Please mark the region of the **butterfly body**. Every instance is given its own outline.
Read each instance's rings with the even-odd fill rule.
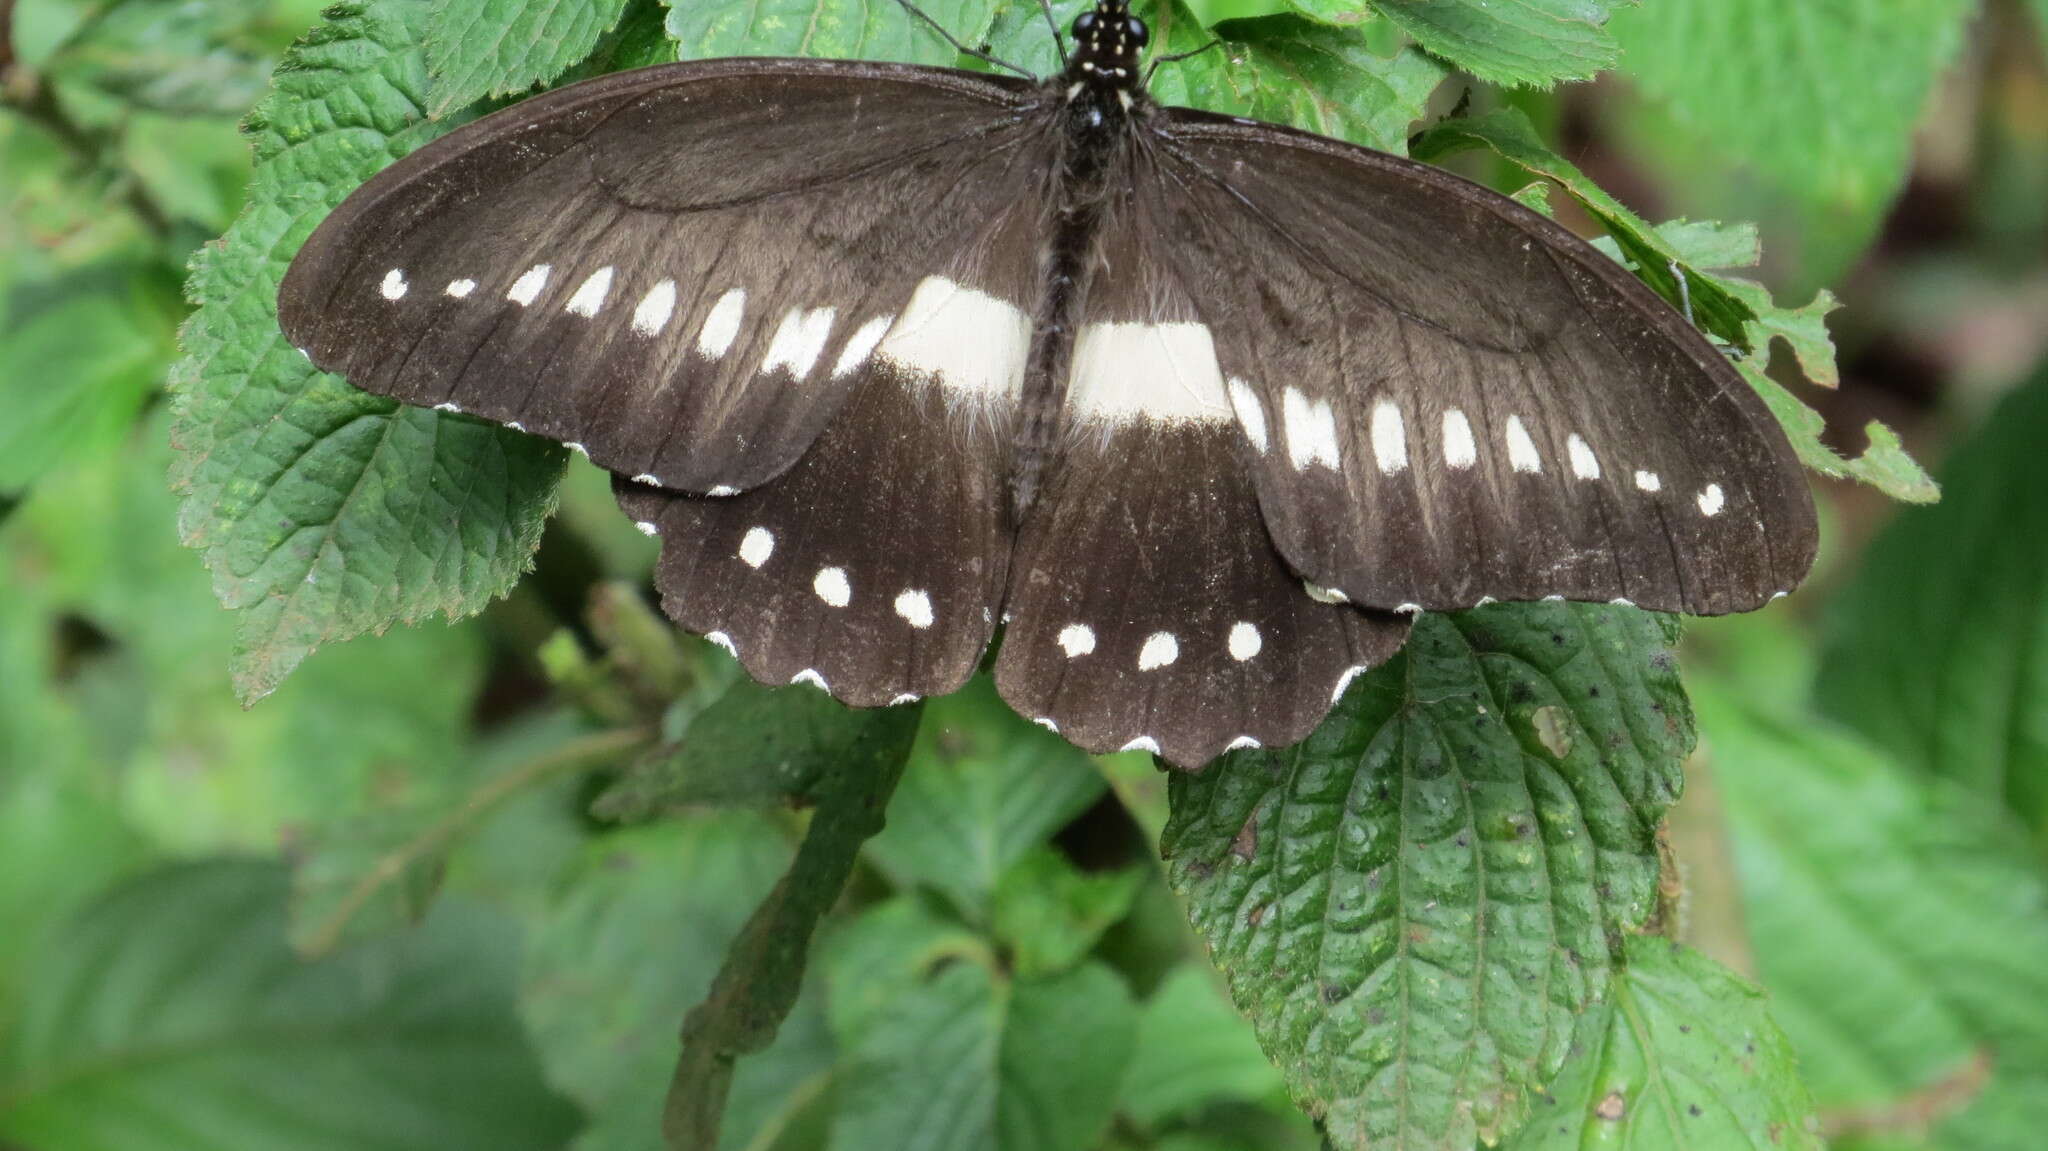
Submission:
[[[902,65],[803,60],[711,60],[608,76],[538,96],[440,138],[374,178],[324,221],[290,268],[279,297],[283,329],[315,363],[379,394],[493,420],[576,446],[616,475],[621,508],[664,543],[656,580],[672,617],[730,649],[763,682],[810,682],[855,705],[882,705],[958,688],[1004,623],[996,685],[1015,708],[1091,750],[1147,748],[1190,767],[1232,747],[1284,744],[1305,735],[1354,675],[1398,650],[1411,612],[1522,598],[1623,599],[1660,610],[1718,612],[1756,607],[1801,578],[1813,556],[1812,508],[1795,460],[1767,410],[1710,345],[1623,269],[1544,217],[1440,170],[1305,133],[1151,102],[1142,88],[1143,25],[1111,0],[1078,20],[1067,70],[1045,83]]]

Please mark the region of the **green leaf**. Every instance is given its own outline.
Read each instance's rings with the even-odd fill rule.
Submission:
[[[174,483],[186,497],[179,522],[185,542],[204,551],[222,604],[242,611],[233,666],[236,689],[246,702],[268,693],[316,646],[438,613],[471,614],[510,586],[530,560],[566,456],[560,449],[507,430],[376,399],[310,367],[284,340],[275,320],[275,291],[289,258],[328,209],[380,167],[448,127],[425,122],[426,69],[419,46],[429,10],[428,0],[348,0],[287,55],[275,78],[277,89],[246,121],[257,158],[250,202],[226,236],[197,256],[187,290],[199,307],[182,332],[186,356],[171,372],[176,404]]]
[[[1834,478],[1851,479],[1871,485],[1895,499],[1911,503],[1933,503],[1941,498],[1940,486],[1905,451],[1895,432],[1876,420],[1866,425],[1867,447],[1854,459],[1841,456],[1822,440],[1825,420],[1765,373],[1754,361],[1745,361],[1737,365],[1744,376],[1760,394],[1784,428],[1799,459],[1808,469]]]
[[[584,1105],[594,1122],[575,1145],[576,1151],[651,1151],[660,1145],[662,1102],[676,1061],[676,1022],[710,987],[729,942],[739,933],[751,904],[768,894],[792,856],[788,840],[767,817],[742,812],[683,818],[609,834],[593,841],[572,871],[559,880],[557,897],[530,928],[521,1006],[553,1082]],[[784,1027],[772,1051],[741,1062],[728,1104],[724,1147],[735,1148],[776,1119],[804,1083],[828,1072],[833,1048],[819,1005],[807,998]]]
[[[295,958],[284,941],[286,878],[281,868],[226,861],[160,870],[116,890],[77,917],[32,963],[0,1056],[0,1138],[15,1146],[128,1151],[205,1147],[212,1151],[359,1151],[366,1147],[443,1151],[452,1147],[556,1149],[574,1132],[578,1118],[546,1085],[510,1007],[515,938],[505,923],[451,907],[416,934],[309,964]]]
[[[222,0],[201,4],[118,0],[88,22],[83,34],[66,43],[47,65],[51,75],[91,85],[141,108],[182,116],[238,117],[264,93],[270,54],[257,26],[269,15],[267,0]]]
[[[1603,997],[1614,965],[1609,939],[1651,914],[1658,870],[1652,831],[1678,792],[1693,733],[1672,650],[1675,621],[1626,607],[1541,603],[1421,617],[1403,654],[1356,683],[1327,722],[1296,749],[1237,754],[1172,781],[1173,818],[1164,837],[1173,881],[1267,1052],[1339,1148],[1456,1149],[1512,1131],[1528,1109],[1530,1093],[1564,1062],[1576,1017]]]
[[[1397,154],[1405,154],[1409,133],[1447,72],[1441,64],[1410,47],[1381,51],[1365,30],[1324,26],[1296,17],[1276,17],[1232,27],[1225,46],[1162,68],[1150,87],[1157,101],[1284,124]],[[1197,50],[1209,41],[1212,34],[1176,9],[1163,9],[1154,34],[1160,54]]]
[[[642,760],[599,798],[593,809],[602,817],[626,821],[644,820],[668,812],[703,806],[799,805],[811,802],[820,783],[851,754],[899,722],[894,709],[854,709],[806,686],[769,688],[743,676],[691,721],[679,740]]]
[[[592,53],[603,35],[619,22],[629,0],[434,0],[426,30],[425,49],[433,77],[427,110],[436,118],[485,98],[512,95],[551,81]]]
[[[0,493],[17,494],[53,468],[96,455],[128,435],[144,402],[161,382],[162,367],[172,347],[173,317],[144,291],[140,276],[128,290],[83,292],[31,316],[0,338],[0,410],[8,414],[0,423]]]
[[[748,4],[712,4],[665,0],[670,5],[666,28],[682,59],[745,55],[780,55],[885,60],[944,65],[959,64],[959,55],[937,34],[912,16],[895,0],[765,0]],[[979,45],[986,36],[994,14],[989,0],[947,0],[919,6],[960,42]]]
[[[979,937],[901,897],[870,910],[837,937],[827,959],[833,1026],[845,1053],[839,1074],[831,1148],[838,1151],[1087,1151],[1109,1123],[1135,1033],[1136,1011],[1121,980],[1098,961],[1049,978],[1011,978]]]
[[[1053,847],[1040,847],[1004,873],[995,892],[991,912],[991,932],[1010,949],[1012,965],[1021,976],[1052,974],[1073,968],[1093,948],[1105,932],[1128,914],[1140,889],[1153,873],[1148,868],[1132,867],[1097,873],[1083,872]]]
[[[961,693],[928,702],[915,749],[888,814],[888,825],[869,845],[869,855],[899,886],[926,885],[948,896],[965,915],[984,915],[1004,873],[1060,827],[1095,803],[1106,787],[1083,753],[1054,735],[1019,718],[1000,701],[986,677],[978,677]]]
[[[1120,1103],[1120,1111],[1145,1128],[1156,1128],[1166,1122],[1231,1099],[1253,1103],[1279,1094],[1285,1088],[1279,1071],[1266,1059],[1248,1025],[1229,1003],[1207,964],[1193,961],[1176,968],[1147,999],[1139,1020],[1136,1046]]]
[[[2048,852],[2048,459],[2039,448],[2043,429],[2048,429],[2048,371],[2001,403],[1981,429],[1949,458],[1945,496],[1940,506],[1903,512],[1871,546],[1855,580],[1835,604],[1818,696],[1823,709],[1865,734],[1910,767],[1955,780],[1974,792],[2007,804]]]
[[[664,1109],[663,1133],[672,1148],[703,1148],[717,1141],[736,1065],[741,1058],[768,1049],[797,1002],[817,925],[841,895],[864,843],[882,828],[884,810],[898,783],[918,728],[922,704],[882,710],[882,719],[846,750],[837,764],[819,780],[814,793],[816,810],[788,872],[759,904],[730,947],[707,995],[684,1017],[682,1047]]]
[[[1579,1047],[1527,1126],[1506,1144],[1509,1151],[1575,1151],[1592,1145],[1630,1151],[1703,1148],[1766,1151],[1819,1151],[1810,1097],[1799,1076],[1791,1045],[1771,1017],[1764,991],[1699,953],[1661,938],[1638,936],[1626,942],[1626,967],[1614,984],[1611,1000],[1583,1018]]]
[[[1606,25],[1623,0],[1373,0],[1373,5],[1427,49],[1483,80],[1498,84],[1549,87],[1559,81],[1588,79],[1616,64],[1619,50]],[[1356,0],[1296,0],[1297,7],[1326,19],[1356,19]]]
[[[1947,1151],[2019,1151],[2036,1147],[2048,1120],[2048,937],[2048,895],[2035,858],[1990,804],[1945,782],[1921,779],[1810,715],[1776,715],[1708,677],[1693,681],[1703,735],[1726,808],[1752,945],[1761,977],[1774,996],[1773,1013],[1791,1038],[1824,1116],[1894,1116],[1892,1137],[1837,1120],[1840,1151],[1917,1147]]]
[[[1658,0],[1618,13],[1612,27],[1634,84],[1713,157],[1707,163],[1744,165],[1806,203],[1818,223],[1868,236],[1906,177],[1914,132],[1934,85],[1961,43],[1965,23],[1978,6],[1968,0],[1896,0],[1883,4],[1816,5],[1763,0]]]

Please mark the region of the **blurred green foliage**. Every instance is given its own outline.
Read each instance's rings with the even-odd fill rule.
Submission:
[[[1328,725],[1300,749],[1237,755],[1168,784],[1143,755],[1090,758],[1006,711],[986,684],[883,718],[746,682],[717,650],[666,627],[640,594],[653,548],[616,515],[600,474],[526,437],[373,399],[309,368],[277,335],[271,296],[288,257],[330,205],[402,152],[535,85],[683,56],[800,52],[959,63],[893,4],[852,0],[348,0],[0,0],[0,1004],[0,1147],[22,1151],[551,1147],[652,1151],[668,1116],[723,1091],[723,1149],[1257,1151],[1577,1146],[2032,1150],[2047,1124],[2048,550],[2039,437],[2048,433],[2048,73],[2043,0],[1834,0],[1809,6],[1705,0],[1212,0],[1147,10],[1163,51],[1227,44],[1160,73],[1158,96],[1402,150],[1409,146],[1564,214],[1735,349],[1816,471],[1872,485],[1822,484],[1830,547],[1814,586],[1768,613],[1695,627],[1680,684],[1673,623],[1624,608],[1510,604],[1424,622],[1407,653],[1359,681]],[[947,0],[929,11],[956,34],[1044,71],[1054,59],[1035,3]],[[1935,496],[1903,444],[1947,459],[1943,502],[1899,513],[1869,495]],[[884,830],[870,838],[874,783],[900,769]],[[691,1052],[678,1071],[678,1027],[698,1003]]]

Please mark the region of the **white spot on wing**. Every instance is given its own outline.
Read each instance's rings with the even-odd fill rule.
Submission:
[[[886,315],[872,318],[860,326],[848,340],[836,362],[832,371],[832,378],[843,377],[866,362],[896,318]]]
[[[1255,392],[1244,380],[1233,377],[1228,384],[1228,393],[1240,425],[1246,437],[1260,454],[1264,454],[1269,448],[1268,429],[1264,410]]]
[[[663,486],[659,477],[651,473],[641,473],[632,477],[632,482],[658,487]]]
[[[659,334],[672,317],[676,298],[676,286],[673,280],[664,279],[648,291],[635,308],[631,323],[632,330],[640,334],[650,336]]]
[[[909,589],[899,593],[894,602],[894,607],[897,614],[918,629],[929,628],[934,621],[934,615],[929,596],[923,590]]]
[[[1350,684],[1358,675],[1369,669],[1362,665],[1355,665],[1346,669],[1337,680],[1331,695],[1332,703],[1339,701]]]
[[[1376,462],[1381,472],[1386,475],[1396,474],[1406,469],[1408,462],[1403,418],[1397,405],[1386,399],[1375,404],[1371,421],[1371,439]]]
[[[1246,735],[1242,735],[1233,739],[1226,747],[1226,751],[1232,751],[1244,749],[1256,749],[1262,746],[1258,739]]]
[[[1058,635],[1057,642],[1069,658],[1075,658],[1092,653],[1096,645],[1096,637],[1091,628],[1084,624],[1074,623],[1063,628]]]
[[[851,593],[850,583],[843,568],[829,566],[820,569],[814,578],[813,587],[819,598],[829,605],[835,607],[846,607],[850,601]]]
[[[472,279],[465,278],[451,281],[444,290],[446,295],[459,299],[468,297],[477,288],[477,282]]]
[[[1661,490],[1661,478],[1657,473],[1641,470],[1634,472],[1634,483],[1640,490],[1653,493]]]
[[[734,657],[739,657],[736,647],[727,634],[720,631],[713,631],[704,635],[705,640],[721,648]]]
[[[814,669],[805,669],[794,675],[790,681],[791,685],[807,683],[829,693],[829,686],[821,673]]]
[[[1459,408],[1448,408],[1443,415],[1442,428],[1445,461],[1451,468],[1462,469],[1473,467],[1477,459],[1477,447],[1468,418]]]
[[[1231,405],[1222,380],[1208,327],[1194,322],[1161,323],[1099,323],[1084,325],[1078,335],[1069,374],[1069,403],[1079,417],[1115,424],[1141,420],[1165,423],[1220,423],[1229,420]]]
[[[1585,440],[1576,433],[1568,435],[1567,443],[1568,453],[1573,474],[1580,479],[1597,480],[1601,475],[1601,469],[1597,458]]]
[[[879,346],[879,355],[906,370],[934,377],[947,390],[992,400],[1014,398],[1020,390],[1031,333],[1031,321],[1026,313],[1001,299],[967,288],[941,276],[929,276],[920,282],[903,314]]]
[[[442,412],[455,413],[461,413],[462,409],[457,405],[451,402],[446,402],[435,405],[434,410]]]
[[[698,351],[709,359],[719,359],[728,351],[737,336],[744,315],[746,296],[744,289],[734,288],[723,294],[713,306],[700,330],[697,342]]]
[[[734,496],[740,494],[740,489],[729,485],[714,485],[705,492],[708,497],[721,498]]]
[[[1290,386],[1283,392],[1283,423],[1290,462],[1297,471],[1304,470],[1314,462],[1334,469],[1340,468],[1339,452],[1334,414],[1328,402],[1322,401],[1311,404],[1298,389]]]
[[[403,297],[407,292],[409,286],[401,269],[393,268],[387,272],[380,285],[380,291],[385,299],[395,301]]]
[[[1151,736],[1140,736],[1126,743],[1120,750],[1125,751],[1145,751],[1155,755],[1160,753],[1160,746]]]
[[[1171,632],[1155,632],[1148,637],[1142,646],[1138,657],[1137,666],[1140,671],[1149,671],[1172,664],[1178,659],[1179,651],[1177,639]]]
[[[1259,654],[1263,646],[1263,640],[1258,628],[1252,622],[1240,621],[1233,625],[1229,632],[1227,644],[1229,653],[1234,660],[1241,662],[1248,660]]]
[[[591,274],[575,292],[565,306],[566,312],[586,317],[596,317],[607,297],[614,275],[614,267],[606,266]]]
[[[1405,602],[1396,606],[1393,611],[1398,614],[1420,615],[1424,609],[1421,605],[1413,602]]]
[[[749,529],[744,535],[737,553],[738,557],[749,566],[758,569],[771,557],[775,546],[774,534],[764,527],[756,526]]]
[[[658,537],[659,533],[658,525],[650,521],[636,521],[635,526],[642,534],[651,537]]]
[[[563,443],[565,447],[587,458],[588,454],[587,448],[582,443],[571,441]]]
[[[1340,590],[1332,588],[1324,588],[1307,581],[1303,581],[1304,589],[1311,599],[1323,604],[1345,604],[1350,602],[1348,596]]]
[[[1725,495],[1719,484],[1708,484],[1697,497],[1697,504],[1702,515],[1710,517],[1718,515],[1725,507]]]
[[[795,379],[802,380],[810,373],[828,341],[836,310],[830,306],[807,311],[799,307],[790,309],[779,323],[759,370],[765,374],[783,367],[788,368]]]
[[[507,299],[522,306],[530,306],[546,286],[551,270],[550,265],[543,263],[531,267],[514,282],[507,294]]]
[[[1613,605],[1634,607],[1633,601],[1625,597],[1616,597],[1609,601]]]
[[[1534,443],[1519,416],[1509,415],[1505,428],[1505,434],[1510,464],[1514,471],[1525,473],[1539,473],[1542,469],[1541,460]]]
[[[1035,717],[1032,722],[1056,734],[1059,730],[1057,723],[1049,717]]]
[[[887,706],[892,707],[917,702],[921,697],[914,693],[903,693],[892,697]]]

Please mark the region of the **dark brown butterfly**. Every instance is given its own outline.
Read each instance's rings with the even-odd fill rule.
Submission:
[[[1229,748],[1291,743],[1311,729],[1354,675],[1400,647],[1410,612],[1550,597],[1708,614],[1755,608],[1799,582],[1816,552],[1815,513],[1792,449],[1758,396],[1691,326],[1617,264],[1540,214],[1439,169],[1282,127],[1152,103],[1138,71],[1148,31],[1115,0],[1074,22],[1075,50],[1062,76],[1041,82],[928,67],[793,59],[723,59],[623,72],[546,93],[448,134],[372,178],[323,223],[291,266],[279,299],[283,328],[316,364],[378,394],[484,418],[567,443],[617,475],[620,505],[664,546],[656,579],[673,618],[729,648],[764,683],[812,682],[852,705],[884,705],[958,688],[1004,624],[995,681],[1012,706],[1091,751],[1144,747],[1193,766]]]

